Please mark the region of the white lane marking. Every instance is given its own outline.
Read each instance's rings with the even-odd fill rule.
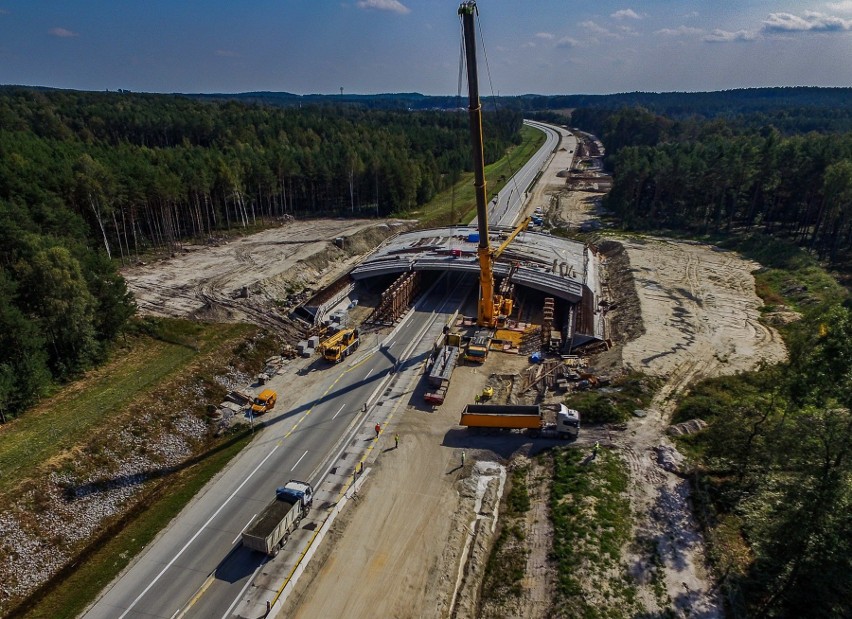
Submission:
[[[333,420],[338,416],[345,406],[345,404],[340,407],[340,408],[335,414],[332,418],[332,420]]]
[[[373,370],[374,369],[370,369],[365,378],[369,377]]]
[[[172,615],[171,619],[173,619],[177,616],[181,609],[179,609]]]
[[[388,346],[388,348],[392,348],[394,346],[395,342],[394,340],[393,342],[391,342]]]
[[[305,451],[302,455],[297,461],[291,469],[291,473],[295,469],[308,452],[308,450],[305,450]]]
[[[232,544],[235,544],[240,538],[242,534],[248,527],[252,522],[257,515],[258,514],[254,514],[242,529],[235,539],[233,540]]]
[[[123,619],[147,593],[165,573],[196,539],[200,534],[218,515],[222,510],[272,455],[279,445],[275,445],[269,453],[222,504],[196,532],[192,537],[166,565],[144,590],[137,596],[124,612],[120,615],[118,619]]]
[[[251,577],[249,578],[244,586],[222,617],[222,619],[226,619],[230,616],[232,611],[242,598],[244,593],[248,587],[253,581],[257,573],[261,568],[267,562],[267,558],[264,558],[260,565],[256,568]]]

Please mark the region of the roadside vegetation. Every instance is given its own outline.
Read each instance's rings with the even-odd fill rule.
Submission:
[[[557,594],[551,616],[570,618],[623,618],[635,616],[640,609],[636,603],[636,591],[625,565],[621,561],[621,549],[631,538],[632,527],[629,502],[626,496],[628,477],[625,465],[617,452],[605,448],[599,449],[596,457],[583,450],[562,447],[543,457],[552,458],[553,480],[550,503],[554,527],[553,558],[557,566]]]
[[[583,411],[583,422],[594,423],[623,423],[632,417],[635,411],[644,409],[649,406],[654,395],[659,386],[659,380],[638,372],[632,372],[615,377],[609,385],[592,390],[575,392],[565,398],[564,403],[570,408]]]
[[[423,227],[434,227],[469,222],[476,216],[476,208],[473,181],[473,173],[463,173],[457,183],[439,193],[419,210],[406,215],[419,218]],[[545,139],[544,133],[523,125],[520,132],[521,142],[518,146],[511,146],[503,157],[486,167],[486,174],[488,197],[489,201],[505,187],[509,178],[522,167],[543,144]],[[518,186],[517,191],[523,193],[527,188]]]
[[[216,422],[207,421],[208,406],[223,400],[229,381],[243,382],[262,367],[265,359],[279,349],[276,339],[250,325],[201,323],[182,320],[149,318],[134,321],[121,347],[107,364],[54,393],[28,414],[0,428],[0,499],[5,507],[0,517],[21,533],[6,536],[0,544],[0,569],[5,585],[0,601],[2,615],[19,606],[16,616],[74,616],[58,609],[81,609],[167,523],[208,479],[247,443],[246,436],[220,432]],[[27,558],[26,570],[51,576],[35,591],[20,588],[15,570],[22,568],[19,536],[50,537],[52,553]],[[87,505],[100,496],[112,512],[100,521],[91,522]],[[51,512],[62,512],[65,528],[55,529]],[[83,526],[92,532],[81,538],[75,530]]]
[[[482,600],[487,600],[489,609],[498,608],[510,598],[518,598],[522,591],[522,581],[525,575],[527,556],[529,552],[524,543],[525,537],[524,518],[530,507],[530,499],[527,484],[528,467],[521,466],[513,469],[510,476],[509,487],[500,517],[500,530],[486,564],[482,587]],[[482,617],[490,617],[491,613],[483,612]]]

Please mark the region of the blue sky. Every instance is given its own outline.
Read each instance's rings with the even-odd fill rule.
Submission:
[[[0,84],[24,84],[88,90],[123,89],[153,92],[236,92],[266,90],[300,93],[338,93],[420,92],[426,94],[456,94],[459,52],[457,0],[136,0],[0,0]],[[649,0],[584,2],[579,0],[479,0],[480,22],[491,79],[481,68],[482,93],[518,94],[605,93],[632,91],[690,91],[766,86],[852,86],[852,0],[819,1],[719,0]]]

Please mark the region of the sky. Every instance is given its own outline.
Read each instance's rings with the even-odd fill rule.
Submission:
[[[0,0],[0,83],[77,89],[191,93],[273,91],[310,94],[419,92],[434,95],[455,95],[458,91],[460,28],[457,0],[171,0]],[[481,95],[556,94],[602,94],[633,91],[700,91],[773,86],[852,86],[852,0],[624,0],[479,0]]]

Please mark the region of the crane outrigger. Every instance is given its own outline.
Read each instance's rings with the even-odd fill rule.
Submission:
[[[492,250],[489,239],[482,125],[482,110],[479,96],[474,17],[478,12],[475,0],[463,1],[458,10],[462,22],[469,95],[469,121],[474,171],[474,184],[479,240],[477,252],[480,271],[480,294],[478,306],[477,322],[478,326],[492,328],[498,325],[498,318],[507,316],[511,313],[513,304],[512,298],[495,293],[494,286],[493,263],[515,237],[527,226],[528,218],[515,228],[508,238],[496,251]]]

